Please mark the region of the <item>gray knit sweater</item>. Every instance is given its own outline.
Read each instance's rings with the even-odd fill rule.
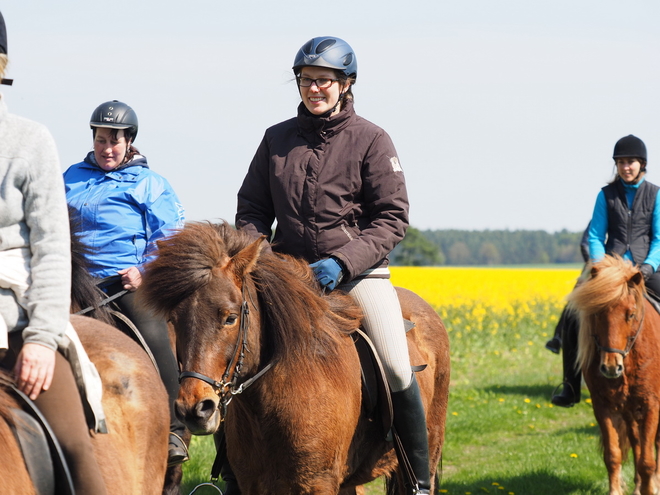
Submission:
[[[22,330],[25,342],[38,343],[57,350],[69,318],[71,267],[69,227],[62,176],[54,140],[47,129],[43,125],[8,113],[3,97],[0,94],[0,250],[30,247],[32,255],[30,268],[32,281],[26,295],[28,299],[27,312],[19,306],[13,292],[7,289],[0,289],[0,313],[4,318],[10,331]]]

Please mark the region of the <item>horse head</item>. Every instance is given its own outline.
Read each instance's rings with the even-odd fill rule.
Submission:
[[[223,410],[236,392],[239,378],[258,366],[260,332],[248,330],[259,327],[258,313],[252,301],[254,288],[248,276],[253,269],[264,245],[264,237],[248,242],[245,236],[240,236],[243,244],[229,246],[221,231],[231,228],[226,224],[211,226],[204,224],[191,224],[171,238],[158,242],[159,255],[146,269],[140,297],[148,306],[165,315],[175,331],[177,355],[181,371],[179,396],[175,403],[175,413],[195,435],[215,433],[223,418]]]
[[[624,363],[644,325],[645,307],[644,299],[645,291],[643,277],[639,270],[629,262],[617,256],[606,256],[603,260],[593,265],[588,279],[577,286],[569,298],[570,305],[580,314],[580,323],[578,363],[583,372],[597,359],[599,372],[605,377],[611,379],[621,378],[625,371]]]

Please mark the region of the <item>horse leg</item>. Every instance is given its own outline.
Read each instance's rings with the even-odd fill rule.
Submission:
[[[609,495],[623,495],[621,471],[622,453],[620,445],[620,434],[622,423],[622,419],[617,416],[613,416],[604,412],[603,409],[594,404],[594,411],[601,430],[604,453],[604,461],[608,474],[610,491],[609,489]]]
[[[635,458],[636,471],[639,475],[641,483],[640,486],[640,495],[656,495],[658,489],[658,485],[655,473],[656,464],[655,457],[655,440],[657,432],[658,417],[659,413],[657,408],[650,408],[647,413],[642,423],[636,429],[639,434],[638,440],[640,444],[640,456]]]

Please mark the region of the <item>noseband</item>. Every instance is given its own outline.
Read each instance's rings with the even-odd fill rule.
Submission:
[[[192,371],[182,371],[179,375],[179,383],[186,378],[193,378],[198,379],[208,384],[213,388],[215,393],[221,398],[218,407],[221,413],[221,420],[225,419],[227,407],[234,395],[240,394],[271,368],[273,363],[271,362],[254,376],[237,386],[246,352],[251,352],[248,347],[249,314],[250,314],[248,303],[245,297],[245,283],[243,283],[242,294],[243,300],[241,306],[241,310],[239,330],[233,356],[228,365],[224,373],[220,382],[219,382],[208,376]],[[234,371],[232,375],[232,367]]]
[[[646,311],[644,308],[638,327],[636,331],[632,336],[628,337],[628,341],[625,349],[623,350],[608,347],[604,347],[599,344],[597,336],[594,333],[593,336],[597,348],[600,352],[613,353],[619,354],[625,358],[629,354],[632,348],[642,329]]]

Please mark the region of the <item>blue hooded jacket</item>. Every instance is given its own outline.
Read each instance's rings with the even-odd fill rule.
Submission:
[[[91,265],[90,271],[94,277],[102,278],[117,275],[117,271],[134,266],[142,270],[143,266],[156,251],[155,241],[184,226],[184,209],[167,180],[149,169],[145,156],[137,155],[126,165],[106,172],[97,165],[92,151],[82,162],[71,166],[64,174],[67,203],[78,213],[81,233],[80,239],[94,251],[87,257]]]

